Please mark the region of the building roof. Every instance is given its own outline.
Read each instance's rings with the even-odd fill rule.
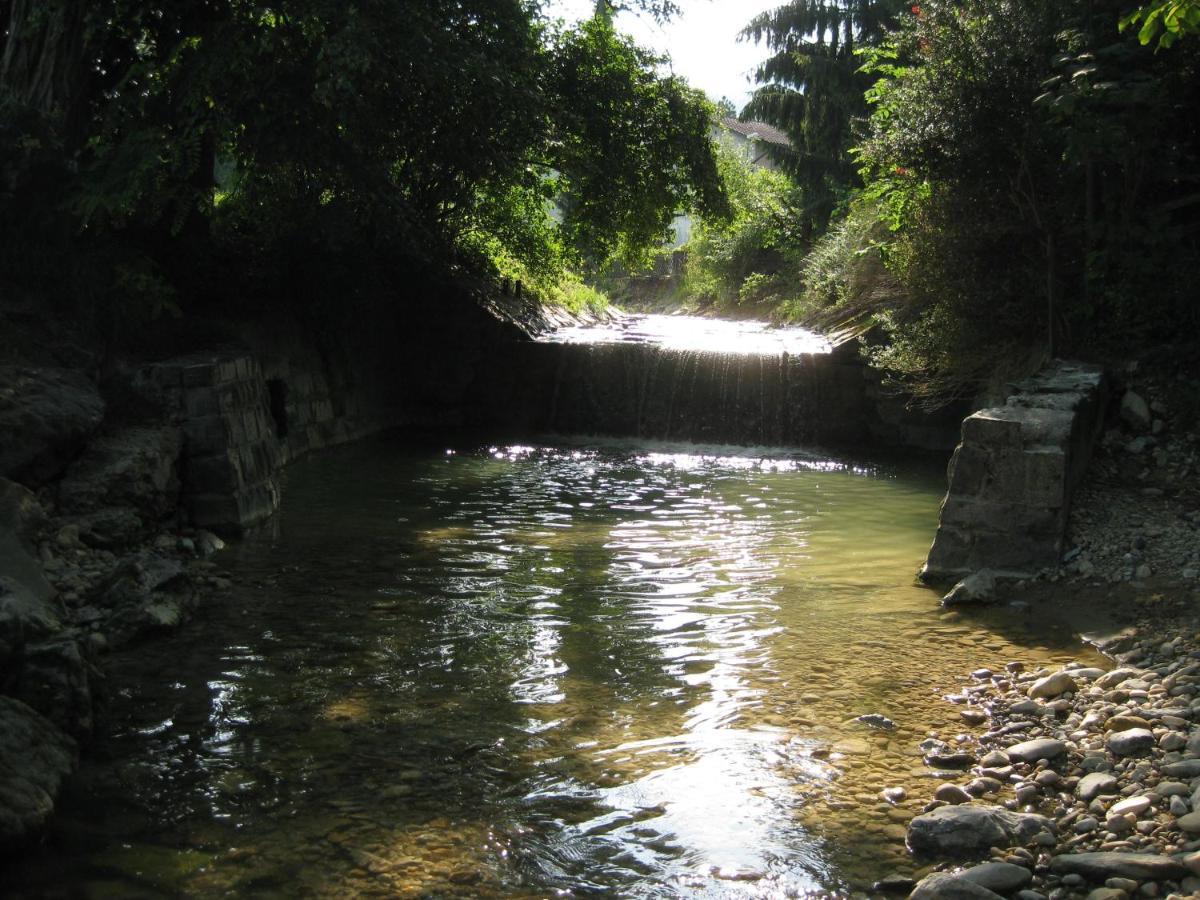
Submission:
[[[741,121],[732,117],[722,117],[719,121],[721,125],[729,130],[746,138],[785,147],[792,147],[791,141],[785,133],[766,123],[758,121]]]

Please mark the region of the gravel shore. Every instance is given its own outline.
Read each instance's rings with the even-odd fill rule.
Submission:
[[[930,741],[925,760],[933,766],[948,753],[970,753],[975,763],[969,771],[938,786],[922,814],[908,825],[908,843],[918,860],[937,861],[938,869],[915,885],[912,898],[987,898],[1119,900],[1128,897],[1200,897],[1200,483],[1200,437],[1194,429],[1200,388],[1186,365],[1145,374],[1129,366],[1117,387],[1121,413],[1102,439],[1086,481],[1075,499],[1062,566],[1032,580],[1002,587],[997,599],[1036,614],[1044,604],[1073,604],[1104,633],[1095,642],[1114,662],[1110,671],[1073,662],[1056,671],[1023,671],[1020,664],[965,674],[961,688],[947,699],[959,705],[965,731],[945,741]],[[876,885],[880,891],[903,891],[911,886],[898,879]]]

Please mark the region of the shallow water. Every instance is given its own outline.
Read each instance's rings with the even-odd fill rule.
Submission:
[[[782,449],[559,444],[425,451],[373,442],[322,454],[289,469],[283,509],[270,527],[219,557],[238,585],[179,634],[113,659],[112,731],[76,781],[49,847],[6,875],[14,896],[477,896],[778,897],[850,893],[893,871],[912,872],[902,826],[936,786],[916,746],[932,732],[948,740],[965,729],[946,695],[973,669],[1019,659],[1032,666],[1085,657],[1067,626],[1030,629],[1026,614],[963,615],[938,609],[936,595],[912,582],[932,535],[943,482],[940,466],[837,460]],[[867,712],[887,715],[899,727],[878,732],[850,720]],[[908,787],[912,800],[890,808],[877,793],[894,784]]]
[[[677,315],[647,314],[622,314],[608,324],[565,327],[546,334],[542,339],[550,342],[596,344],[629,343],[649,344],[672,350],[710,353],[764,355],[829,353],[832,348],[827,339],[816,333],[800,327],[778,327],[766,322],[751,320],[729,320]]]

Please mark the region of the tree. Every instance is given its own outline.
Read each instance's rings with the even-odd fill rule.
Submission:
[[[1180,37],[1200,33],[1200,0],[1157,0],[1142,6],[1122,19],[1120,25],[1122,31],[1134,25],[1139,25],[1138,38],[1141,44],[1146,45],[1158,38],[1157,47],[1164,48],[1172,46]]]
[[[880,311],[893,339],[880,360],[933,396],[971,393],[998,371],[1026,368],[1053,354],[1106,351],[1171,338],[1200,324],[1191,284],[1200,259],[1193,236],[1200,225],[1200,129],[1189,111],[1200,104],[1200,57],[1191,46],[1160,55],[1117,33],[1117,0],[927,0],[867,62],[879,80],[872,90],[871,133],[861,152],[867,198],[879,204],[892,234],[885,247],[890,269],[902,285],[902,301]]]
[[[864,94],[872,79],[860,71],[859,47],[877,43],[905,4],[894,0],[797,0],[754,18],[742,33],[744,38],[764,43],[771,54],[758,68],[755,76],[760,85],[742,115],[763,120],[789,133],[796,152],[780,158],[780,162],[791,171],[807,195],[806,230],[810,233],[824,229],[838,201],[859,181],[850,151],[857,141],[856,122],[866,116]]]
[[[61,243],[105,243],[105,261],[131,253],[161,276],[196,292],[207,290],[195,277],[207,252],[234,252],[256,267],[277,259],[277,272],[334,254],[380,260],[401,255],[448,269],[480,247],[469,237],[485,232],[530,259],[563,258],[542,213],[556,185],[567,186],[577,202],[565,224],[566,244],[596,255],[619,243],[635,249],[656,240],[663,219],[696,196],[709,205],[721,202],[707,136],[708,106],[680,82],[656,75],[657,59],[634,48],[598,20],[561,33],[544,18],[537,0],[270,0],[99,0],[95,3],[10,1],[2,6],[9,23],[0,72],[0,154],[0,244],[39,240],[26,225],[43,214]],[[639,0],[631,5],[656,16],[675,8],[664,0]]]

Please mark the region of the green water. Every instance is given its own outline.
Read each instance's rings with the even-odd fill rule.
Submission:
[[[852,463],[780,450],[621,445],[413,449],[370,443],[324,454],[289,469],[283,509],[270,527],[221,555],[237,586],[179,634],[111,659],[110,731],[73,785],[49,845],[5,875],[13,896],[789,897],[858,891],[886,873],[914,871],[903,846],[903,825],[935,788],[916,745],[933,732],[947,739],[967,730],[945,699],[972,669],[1018,659],[1034,666],[1081,656],[1067,628],[1028,629],[1028,614],[997,612],[984,619],[939,610],[935,594],[912,583],[935,526],[943,479],[940,466]],[[848,720],[867,712],[889,716],[899,728],[880,733]],[[913,799],[896,808],[879,800],[881,788],[905,785]]]

